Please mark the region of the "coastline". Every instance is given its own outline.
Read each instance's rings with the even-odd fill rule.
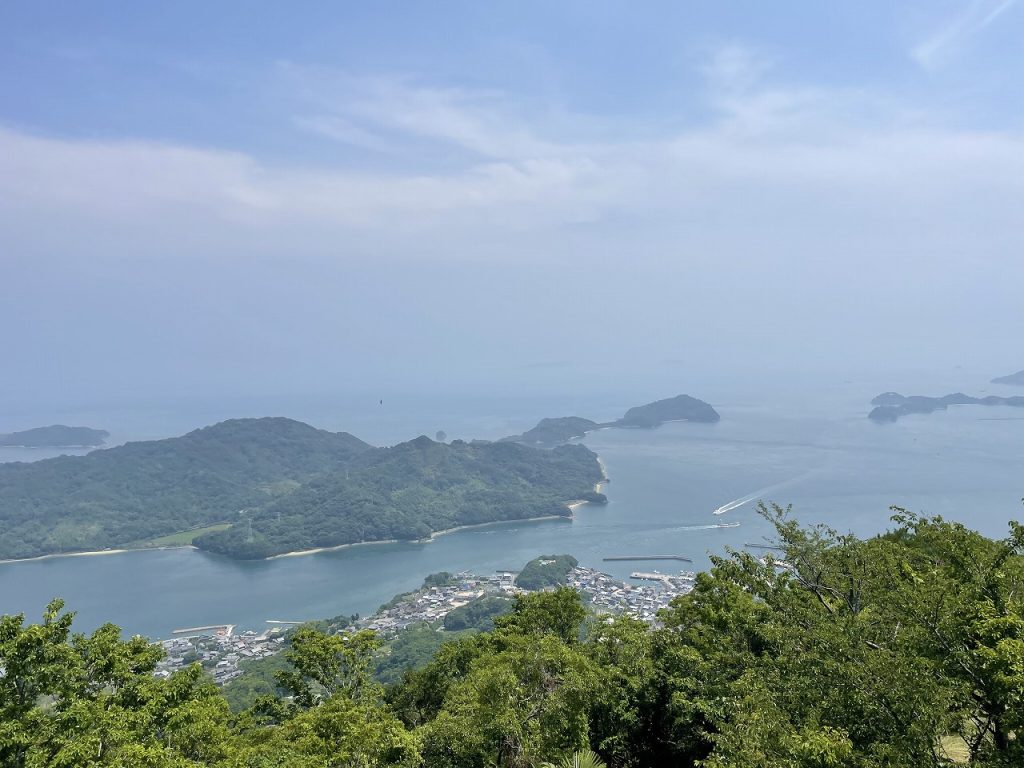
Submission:
[[[440,530],[432,533],[427,537],[423,539],[415,540],[419,543],[428,543],[438,537],[446,535],[463,530],[515,523],[530,522],[550,520],[572,520],[571,515],[540,515],[542,516],[505,520],[498,520],[475,524],[468,524]]]
[[[509,520],[498,520],[475,524],[468,524],[432,532],[429,536],[422,539],[408,540],[393,539],[374,541],[355,542],[331,546],[292,551],[274,555],[261,559],[268,560],[309,555],[324,552],[337,551],[353,547],[402,543],[428,543],[436,538],[463,530],[513,523],[566,519],[572,520],[577,508],[590,503],[586,500],[572,500],[566,503],[569,515],[545,515]],[[30,562],[56,558],[94,556],[119,554],[138,551],[176,549],[199,549],[193,545],[186,545],[155,547],[128,547],[80,552],[54,553],[32,557],[0,560],[0,565],[14,563]],[[600,467],[603,479],[594,485],[594,491],[600,493],[603,487],[608,482],[607,471],[604,463],[598,455],[597,460]]]
[[[179,546],[151,547],[123,548],[90,551],[55,553],[24,558],[4,559],[0,561],[0,565],[6,564],[38,561],[58,558],[79,557],[109,555],[140,551],[189,548],[196,549],[191,545],[181,545]]]
[[[401,543],[400,539],[382,540],[358,542],[354,542],[332,546],[292,551],[261,558],[263,560],[272,560],[281,558],[301,556],[326,552],[341,550],[352,547],[363,546],[388,544]]]
[[[467,524],[432,532],[429,536],[419,539],[392,539],[375,541],[355,542],[332,546],[293,551],[270,556],[262,559],[268,560],[309,555],[325,552],[336,551],[354,547],[401,543],[414,544],[424,544],[429,543],[436,538],[463,530],[517,523],[551,520],[572,520],[571,515],[544,515],[534,517],[506,520],[498,520],[475,524]],[[576,506],[588,502],[573,502]],[[567,505],[571,510],[573,505]]]

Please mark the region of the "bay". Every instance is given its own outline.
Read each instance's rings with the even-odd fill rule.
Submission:
[[[0,612],[39,618],[48,599],[60,596],[77,615],[76,628],[84,632],[110,620],[132,633],[165,638],[175,628],[225,623],[261,630],[267,620],[297,621],[353,613],[368,614],[396,593],[416,587],[427,573],[440,571],[515,569],[539,554],[567,552],[620,578],[652,564],[602,561],[608,556],[670,554],[692,557],[693,565],[661,563],[661,570],[708,567],[711,556],[762,541],[771,531],[755,512],[756,498],[791,504],[798,518],[866,535],[885,529],[893,504],[962,521],[988,535],[1003,535],[1008,520],[1021,517],[1021,497],[1024,492],[1024,422],[1019,409],[962,407],[879,426],[866,419],[866,399],[881,389],[861,382],[820,394],[821,390],[737,391],[715,403],[723,418],[719,424],[668,424],[654,430],[604,430],[589,434],[584,442],[601,456],[612,481],[605,488],[610,504],[579,508],[574,520],[513,523],[458,531],[425,543],[372,545],[266,561],[240,562],[188,549],[145,551],[0,564]],[[601,419],[621,413],[621,404],[611,396],[591,403],[534,403],[488,418],[484,405],[468,410],[461,424],[457,405],[441,415],[410,406],[408,415],[456,434],[474,429],[488,437],[522,430],[541,414],[578,413]],[[750,498],[719,517],[711,514],[717,507]],[[399,416],[385,428],[389,436],[400,437]],[[740,522],[739,528],[705,528],[720,522]]]

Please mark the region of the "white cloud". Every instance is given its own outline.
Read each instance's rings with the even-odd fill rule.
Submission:
[[[979,249],[1010,251],[1022,244],[1016,221],[1024,194],[1024,136],[942,127],[878,94],[770,84],[767,62],[733,46],[718,55],[708,71],[715,116],[704,124],[638,141],[626,134],[598,143],[563,138],[547,139],[544,118],[495,93],[415,87],[394,79],[349,80],[343,98],[326,96],[321,83],[317,91],[323,114],[301,118],[301,126],[376,152],[414,153],[423,139],[448,144],[465,152],[440,171],[362,171],[275,165],[239,152],[132,141],[95,141],[35,136],[10,129],[0,131],[0,241],[7,259],[20,248],[143,252],[171,247],[211,253],[317,254],[342,258],[359,244],[361,253],[421,254],[429,247],[456,257],[478,258],[488,245],[516,236],[519,252],[545,253],[555,231],[593,227],[595,242],[607,245],[609,235],[626,239],[637,226],[652,234],[664,228],[663,250],[681,252],[684,241],[696,249],[727,235],[732,243],[746,232],[748,256],[767,238],[795,232],[807,242],[839,237],[873,250],[889,235],[893,243],[960,243],[972,237]],[[581,116],[578,134],[591,134]]]

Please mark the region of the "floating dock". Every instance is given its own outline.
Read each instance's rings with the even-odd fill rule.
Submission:
[[[644,561],[671,560],[692,563],[692,559],[684,556],[674,555],[649,555],[645,556],[618,556],[604,557],[602,561]]]

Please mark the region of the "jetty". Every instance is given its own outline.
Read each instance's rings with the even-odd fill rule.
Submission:
[[[229,638],[235,628],[235,624],[220,624],[218,625],[209,625],[186,628],[174,629],[171,634],[178,635],[221,634]]]
[[[745,542],[743,546],[750,548],[754,548],[758,549],[769,550],[784,551],[784,548],[779,546],[767,544],[762,544]]]
[[[692,559],[684,556],[676,555],[640,555],[636,556],[614,556],[604,557],[602,561],[647,561],[670,560],[692,563]]]

